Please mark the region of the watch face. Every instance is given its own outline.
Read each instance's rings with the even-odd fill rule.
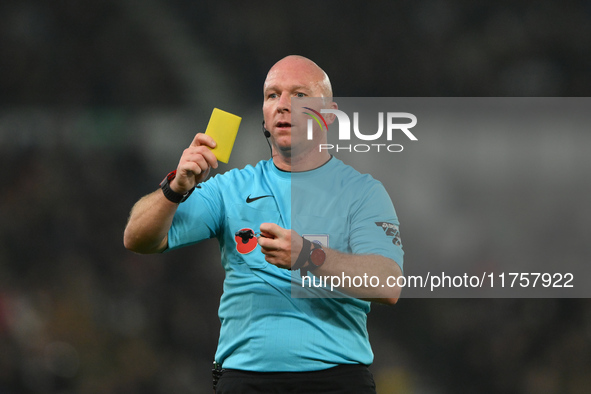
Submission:
[[[176,170],[175,170],[171,172],[167,175],[166,179],[167,179],[169,183],[176,177]]]
[[[326,256],[325,252],[322,248],[318,247],[311,251],[310,256],[310,261],[316,266],[320,266],[324,263]]]

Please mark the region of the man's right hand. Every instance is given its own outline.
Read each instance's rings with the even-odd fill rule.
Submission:
[[[209,148],[215,148],[216,143],[210,136],[203,133],[197,133],[189,147],[185,149],[182,155],[177,168],[176,177],[171,181],[170,186],[172,190],[180,194],[184,194],[202,181],[206,180],[212,167],[217,169],[218,165],[217,159],[214,154]]]

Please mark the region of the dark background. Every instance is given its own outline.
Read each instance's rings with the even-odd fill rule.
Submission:
[[[259,129],[262,83],[269,67],[286,54],[301,54],[314,60],[329,73],[336,96],[500,96],[588,96],[591,89],[591,3],[587,1],[348,1],[285,2],[115,0],[75,1],[4,0],[0,5],[0,160],[3,177],[0,189],[0,393],[209,393],[209,370],[218,337],[217,309],[223,278],[215,241],[160,256],[140,256],[124,250],[121,237],[130,208],[139,197],[155,189],[163,176],[172,169],[195,132],[202,131],[213,106],[240,114],[244,118],[232,161],[220,172],[268,157],[268,150]],[[368,321],[375,357],[372,369],[381,393],[584,393],[591,385],[591,307],[589,299],[402,299],[395,307],[374,306]],[[407,264],[423,264],[413,258],[413,250],[429,251],[418,228],[405,233],[404,223],[413,223],[412,203],[396,204],[396,192],[390,191],[401,219]],[[564,226],[590,210],[584,201],[560,200]],[[558,259],[581,257],[572,249],[580,244],[560,238],[558,227],[552,245]],[[484,259],[497,244],[474,249]],[[515,212],[515,200],[503,200],[508,212]],[[456,195],[457,208],[463,204],[461,189]],[[434,250],[429,259],[440,258]]]

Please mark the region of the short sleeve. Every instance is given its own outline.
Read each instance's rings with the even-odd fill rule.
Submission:
[[[173,221],[168,233],[168,250],[176,249],[185,246],[197,243],[203,240],[215,237],[219,234],[220,230],[223,226],[224,210],[223,202],[219,187],[218,175],[200,184],[186,201],[180,204],[174,216]]]
[[[351,216],[351,223],[350,246],[354,254],[378,254],[393,260],[403,269],[403,252],[399,228],[400,224],[391,200],[386,190],[380,182],[372,179],[371,183],[362,189],[363,193],[355,203]]]

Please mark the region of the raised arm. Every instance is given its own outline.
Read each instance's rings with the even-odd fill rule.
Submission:
[[[178,204],[167,199],[160,188],[140,199],[132,208],[124,234],[124,244],[126,248],[132,251],[145,254],[162,252],[167,248],[168,242],[167,235],[172,223]],[[206,180],[212,167],[217,168],[217,159],[208,147],[214,148],[216,144],[211,137],[202,133],[198,133],[188,148],[184,150],[178,165],[175,177],[170,182],[170,189],[179,194],[184,194],[191,190],[199,183]]]

